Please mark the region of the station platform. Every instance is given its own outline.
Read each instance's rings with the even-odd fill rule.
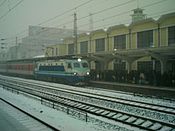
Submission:
[[[145,85],[134,84],[122,83],[113,82],[97,81],[90,81],[90,85],[95,87],[107,89],[120,91],[129,92],[136,94],[136,95],[141,94],[145,95],[146,96],[153,96],[162,98],[166,98],[175,99],[175,88],[171,87],[173,88],[167,87],[161,87]]]
[[[29,129],[27,128],[15,118],[13,117],[12,117],[11,113],[13,112],[9,112],[9,108],[8,110],[9,107],[5,104],[4,103],[4,102],[0,100],[0,130],[5,131],[29,131]]]

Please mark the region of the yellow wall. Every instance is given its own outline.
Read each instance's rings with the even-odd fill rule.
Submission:
[[[154,47],[158,47],[158,29],[157,29],[153,31],[153,43]]]
[[[45,52],[45,56],[48,57],[52,56],[52,49],[53,47],[52,46],[48,46],[47,48],[46,46]]]
[[[161,28],[160,31],[161,29],[160,34],[160,43],[161,45],[159,46],[167,46],[168,44],[167,45],[168,40],[167,35],[167,28]]]
[[[70,44],[74,43],[74,39],[71,37],[69,38],[65,38],[64,40],[64,44]]]
[[[157,23],[151,19],[150,20],[142,21],[144,22],[139,22],[135,24],[132,25],[132,23],[130,27],[132,31],[133,32],[138,32],[148,30],[157,29]]]
[[[96,48],[95,43],[96,39],[106,38],[105,39],[105,52],[107,48],[107,38],[106,40],[107,36],[107,33],[103,30],[100,30],[92,32],[91,37],[91,41],[92,45],[90,46],[92,47],[91,50],[94,54],[96,52]]]
[[[144,21],[138,22],[134,24],[128,25],[130,26],[119,25],[109,28],[106,33],[103,29],[91,32],[89,35],[85,34],[80,34],[78,37],[77,53],[79,54],[80,52],[80,42],[88,41],[88,53],[96,53],[95,50],[96,50],[95,45],[95,41],[96,39],[105,38],[105,49],[106,53],[108,50],[106,49],[109,49],[109,51],[113,51],[114,47],[114,36],[126,34],[126,49],[129,49],[129,29],[131,29],[131,49],[137,49],[137,32],[152,30],[153,30],[153,39],[154,47],[158,47],[158,22],[160,26],[160,46],[167,46],[168,44],[168,27],[171,26],[175,26],[175,18],[172,14],[172,16],[165,17],[165,16],[161,18],[157,21],[151,20],[153,19],[148,19]],[[68,54],[68,46],[66,45],[74,43],[74,39],[72,38],[66,38],[64,41],[65,46],[61,45],[57,45],[57,48],[59,48],[59,52],[58,50],[59,55],[64,55]],[[144,57],[141,59],[139,59],[135,61],[132,65],[132,70],[137,70],[137,61],[147,61],[151,60],[150,57]],[[113,62],[110,62],[108,66],[108,69],[113,69]],[[91,65],[92,69],[95,69],[95,63],[91,61]],[[48,49],[48,53],[49,55],[52,54],[52,50],[50,49]],[[107,33],[109,37],[109,41],[107,41]],[[91,46],[91,50],[90,49]]]
[[[108,66],[108,70],[112,70],[113,68],[113,62],[111,61]]]
[[[129,31],[128,27],[127,27],[123,25],[119,25],[114,27],[113,27],[109,30],[110,34],[109,35],[110,39],[109,46],[109,51],[113,51],[114,49],[114,37],[118,35],[122,35],[126,34],[126,47],[128,47],[128,38],[127,37],[129,33]]]
[[[67,44],[56,44],[58,45],[54,45],[46,47],[45,54],[47,57],[54,56],[56,56],[56,47],[57,49],[57,56],[67,55],[68,54],[67,51]],[[52,54],[53,51],[54,54]]]
[[[160,23],[160,27],[165,27],[175,25],[175,17],[173,16],[171,16],[167,18],[166,17],[161,19],[159,22]]]
[[[128,28],[125,26],[120,26],[122,27],[115,28],[111,30],[110,35],[111,36],[115,36],[119,35],[128,34],[129,32]]]
[[[58,51],[58,56],[67,55],[68,54],[67,51],[67,45],[65,44],[59,44],[61,45],[57,45]]]
[[[158,26],[156,22],[151,19],[147,19],[149,20],[139,22],[135,24],[132,24],[130,25],[132,37],[131,38],[131,49],[136,49],[137,47],[137,32],[152,30],[153,30],[153,42],[154,46],[157,46],[158,44],[158,36],[157,36],[158,34],[156,30],[158,29]]]
[[[169,17],[165,18],[167,17],[163,17],[158,21],[160,25],[160,42],[161,46],[168,46],[168,27],[173,26],[175,26],[175,17],[171,16]]]
[[[86,41],[88,41],[88,53],[90,52],[89,48],[90,50],[90,45],[89,40],[90,42],[90,36],[86,34],[81,34],[83,35],[78,36],[77,45],[77,53],[80,54],[80,43]]]
[[[136,49],[137,47],[137,33],[131,33],[131,49]]]

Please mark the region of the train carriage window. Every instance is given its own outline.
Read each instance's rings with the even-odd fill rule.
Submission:
[[[32,71],[33,67],[32,63],[30,66],[30,71]]]
[[[28,65],[25,65],[25,70],[29,70]]]
[[[25,70],[25,65],[22,65],[22,70]]]
[[[17,70],[19,70],[19,65],[17,65]]]
[[[14,69],[17,70],[17,65],[16,66],[15,64]]]
[[[24,65],[24,69],[22,70],[27,70],[27,65]]]
[[[27,67],[27,71],[30,71],[30,64],[28,64]]]

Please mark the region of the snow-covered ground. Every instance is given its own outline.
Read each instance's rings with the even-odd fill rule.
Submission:
[[[70,111],[69,116],[65,111],[53,109],[54,108],[49,108],[48,106],[42,105],[40,101],[37,101],[28,97],[24,97],[22,94],[18,95],[14,93],[9,92],[0,88],[0,97],[16,105],[26,111],[41,119],[63,131],[93,131],[114,131],[123,130],[121,131],[129,130],[133,130],[135,131],[136,129],[130,126],[127,126],[121,123],[107,120],[106,119],[94,116],[88,114],[88,122],[86,122],[84,118],[82,119],[76,116],[77,114],[74,115],[74,111]],[[54,83],[45,82],[41,81],[29,80],[25,80],[30,83],[34,83],[42,85],[46,85],[47,87],[56,88],[61,89],[59,88],[66,89],[71,89],[73,93],[73,91],[82,91],[82,92],[98,94],[102,95],[109,96],[131,100],[142,101],[147,103],[151,103],[161,105],[165,105],[169,107],[175,107],[175,102],[173,101],[161,99],[151,98],[150,97],[134,96],[132,93],[128,94],[116,91],[112,91],[103,89],[89,88],[83,88],[70,86]],[[18,80],[22,78],[13,78],[14,79]]]
[[[115,130],[120,131],[136,130],[137,129],[130,127],[132,126],[127,126],[121,123],[105,120],[104,121],[102,117],[101,120],[94,119],[96,118],[88,113],[88,122],[85,122],[87,121],[76,118],[75,116],[69,115],[65,112],[57,110],[41,104],[41,102],[36,100],[29,97],[23,96],[25,95],[13,93],[6,90],[4,90],[0,85],[0,97],[13,104],[31,114],[57,128],[61,130],[62,131],[117,131]]]
[[[175,102],[170,100],[155,98],[139,96],[136,96],[132,93],[126,93],[119,91],[110,90],[99,88],[90,87],[86,88],[85,86],[85,88],[72,86],[64,85],[56,83],[53,83],[41,81],[31,80],[27,80],[28,82],[41,84],[44,85],[51,86],[57,88],[61,87],[63,89],[71,89],[77,91],[82,91],[87,93],[91,93],[103,95],[113,97],[126,99],[131,100],[141,101],[146,103],[150,103],[154,104],[167,106],[170,107],[174,107],[175,109]],[[19,80],[22,78],[16,78],[15,79]],[[11,77],[13,78],[15,77]]]
[[[76,91],[82,91],[87,93],[91,93],[103,95],[113,97],[126,99],[131,100],[141,101],[143,102],[150,103],[154,104],[167,106],[170,107],[174,107],[175,109],[175,101],[168,100],[155,98],[139,96],[135,96],[135,95],[131,93],[127,93],[127,94],[123,92],[118,91],[110,90],[99,88],[90,87],[86,88],[71,86],[55,83],[47,82],[43,81],[39,81],[28,79],[27,80],[22,78],[13,77],[1,76],[0,74],[0,76],[5,78],[8,77],[6,78],[11,78],[18,81],[19,80],[25,81],[24,80],[30,83],[34,83],[38,84],[45,85],[48,87],[50,86],[52,88],[56,88],[60,89],[60,87],[63,89],[70,89]]]

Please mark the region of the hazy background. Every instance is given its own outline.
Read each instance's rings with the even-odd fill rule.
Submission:
[[[78,22],[77,20],[79,30],[89,30],[90,17],[89,16],[90,12],[92,14],[93,24],[93,28],[94,30],[102,28],[106,28],[113,25],[123,24],[127,24],[131,22],[131,18],[132,10],[138,7],[143,8],[146,15],[147,13],[147,17],[152,17],[157,20],[161,15],[166,14],[171,12],[175,12],[175,0],[0,0],[0,38],[6,38],[6,43],[13,44],[15,41],[15,37],[18,37],[19,41],[23,37],[27,35],[28,25],[36,25],[52,27],[61,28],[73,28],[73,15],[75,11],[77,14]]]

